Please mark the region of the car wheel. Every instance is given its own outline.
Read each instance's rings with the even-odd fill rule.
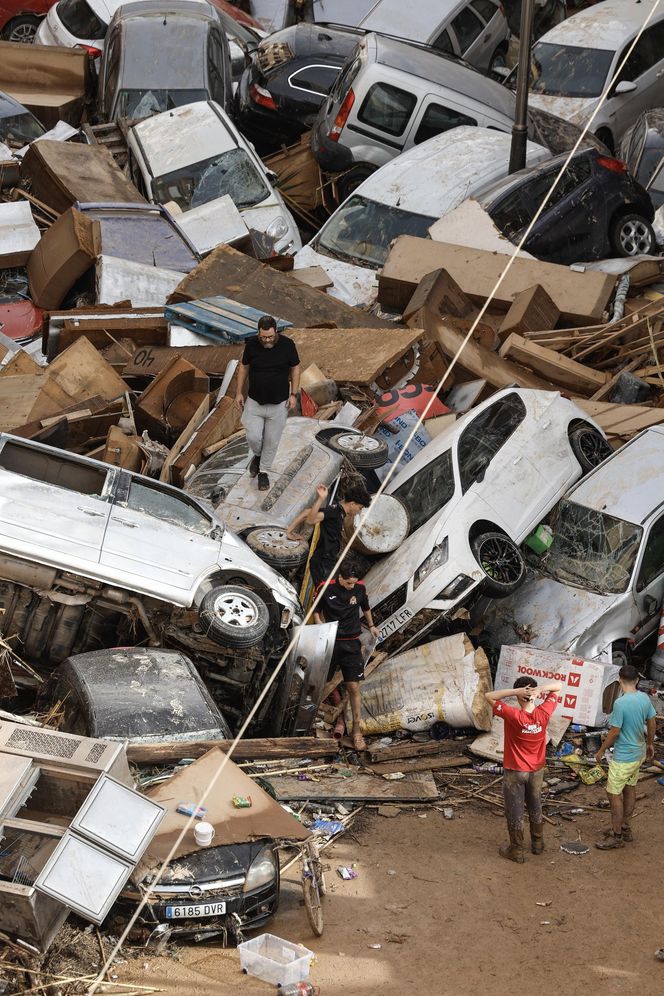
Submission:
[[[489,532],[477,536],[471,543],[471,548],[478,563],[485,575],[484,593],[494,598],[501,598],[512,594],[525,579],[525,562],[517,545],[504,533],[496,532]]]
[[[654,231],[650,223],[643,217],[635,213],[630,213],[620,217],[613,222],[610,234],[611,244],[616,254],[622,257],[628,257],[640,254],[652,254],[656,247],[656,239]]]
[[[285,529],[277,526],[270,527],[256,527],[246,533],[245,540],[248,546],[267,564],[279,570],[298,568],[306,562],[309,550],[309,543],[305,540],[291,540],[287,538]]]
[[[367,164],[364,164],[353,167],[337,179],[336,184],[339,202],[342,202],[354,192],[360,184],[376,171],[376,167]]]
[[[367,435],[354,433],[340,433],[327,440],[327,446],[346,457],[352,465],[359,469],[375,469],[381,467],[386,463],[389,453],[387,444],[383,441]]]
[[[612,661],[613,666],[622,667],[626,665],[632,664],[632,654],[631,649],[626,641],[617,641],[611,645]]]
[[[18,43],[32,43],[41,19],[28,15],[23,15],[14,18],[7,24],[2,33],[3,40]]]
[[[199,619],[204,633],[217,643],[231,648],[247,648],[259,643],[267,631],[269,624],[269,610],[264,600],[252,590],[238,585],[222,585],[214,588],[204,596],[199,609]]]
[[[570,446],[584,473],[591,471],[613,453],[611,446],[600,432],[592,427],[582,425],[573,429],[569,435]]]

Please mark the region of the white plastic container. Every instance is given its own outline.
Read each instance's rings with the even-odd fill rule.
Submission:
[[[301,945],[297,945],[269,933],[265,933],[237,945],[240,952],[241,966],[243,971],[273,985],[283,986],[305,980],[308,976],[313,952]]]

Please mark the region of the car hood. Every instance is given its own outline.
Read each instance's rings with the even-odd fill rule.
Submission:
[[[175,884],[198,883],[245,876],[252,862],[262,849],[271,840],[259,840],[252,842],[223,845],[201,849],[172,861],[168,866],[159,883],[162,887]]]
[[[367,308],[375,302],[377,294],[377,271],[340,260],[318,252],[312,246],[306,245],[294,257],[294,270],[319,265],[327,274],[334,284],[327,292],[332,296],[352,306]]]
[[[598,102],[599,97],[583,98],[575,98],[553,95],[549,95],[530,92],[528,97],[529,105],[557,116],[576,125],[584,125],[587,121]]]
[[[529,573],[529,578],[511,597],[491,602],[484,615],[485,628],[495,646],[526,642],[541,649],[567,652],[575,648],[575,644],[582,640],[588,629],[605,615],[622,595],[618,594],[606,595],[569,586],[548,577]]]

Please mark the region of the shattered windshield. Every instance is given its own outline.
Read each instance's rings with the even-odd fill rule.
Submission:
[[[169,90],[165,89],[122,89],[119,94],[117,116],[121,118],[138,119],[143,119],[155,114],[191,103],[210,99],[206,89]]]
[[[643,531],[641,527],[590,508],[564,500],[560,505],[554,528],[554,540],[543,565],[546,572],[559,581],[607,594],[620,593],[625,591],[629,583]]]
[[[432,460],[412,476],[393,492],[394,497],[400,500],[408,510],[410,519],[410,531],[413,532],[443,508],[454,494],[455,485],[451,450],[447,450]]]
[[[535,93],[574,98],[599,96],[603,89],[610,67],[615,55],[613,51],[539,42],[532,49],[532,71],[533,77],[530,89]]]
[[[235,148],[201,162],[192,164],[154,179],[152,184],[154,199],[163,205],[174,200],[184,212],[228,194],[239,210],[258,204],[269,196],[269,189],[246,151],[240,148]]]
[[[356,195],[351,197],[335,212],[314,243],[314,248],[336,257],[373,268],[382,267],[386,260],[391,242],[401,235],[410,235],[424,238],[428,237],[428,229],[438,219],[417,214],[376,202],[362,196]]]

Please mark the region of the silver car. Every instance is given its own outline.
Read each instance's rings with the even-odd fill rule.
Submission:
[[[592,659],[611,660],[621,665],[629,661],[631,650],[656,630],[664,592],[664,427],[658,426],[646,430],[613,454],[565,495],[553,520],[554,543],[523,586],[509,598],[490,604],[484,613],[485,627],[493,645],[512,644],[517,638],[543,649],[550,649]]]
[[[160,645],[166,633],[192,647],[246,649],[268,642],[273,651],[284,645],[292,626],[301,622],[301,608],[294,588],[254,554],[211,510],[177,489],[126,470],[25,439],[2,434],[0,438],[0,601],[5,635],[19,633],[28,656],[56,663],[78,650],[126,638],[141,630],[150,644]]]

